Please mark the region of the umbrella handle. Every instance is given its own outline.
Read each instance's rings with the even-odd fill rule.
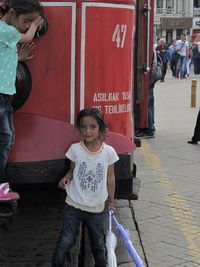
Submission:
[[[112,229],[112,212],[113,211],[109,210],[109,230],[111,233]]]
[[[113,220],[114,220],[116,227],[119,227],[120,225],[115,216],[113,212],[111,210],[111,215]]]

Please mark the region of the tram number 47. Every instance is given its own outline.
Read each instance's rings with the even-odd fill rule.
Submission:
[[[126,36],[127,26],[128,25],[123,24],[121,25],[117,24],[113,33],[112,38],[112,42],[116,42],[117,48],[123,48],[124,46]]]

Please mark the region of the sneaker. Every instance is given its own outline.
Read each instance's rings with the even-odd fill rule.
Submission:
[[[140,137],[143,136],[145,132],[141,130],[135,134],[136,137]]]
[[[139,135],[136,136],[142,139],[146,139],[153,138],[155,137],[154,133],[143,133],[145,132],[142,133]]]
[[[18,193],[14,192],[12,192],[9,186],[9,183],[4,183],[0,184],[0,201],[18,200],[20,199],[18,198],[20,198]]]

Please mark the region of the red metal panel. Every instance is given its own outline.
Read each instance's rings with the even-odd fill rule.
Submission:
[[[133,138],[132,104],[132,92],[133,88],[132,79],[132,66],[133,60],[132,56],[133,46],[133,37],[135,25],[135,9],[131,6],[110,5],[102,4],[95,4],[91,6],[86,4],[86,10],[82,15],[82,21],[84,21],[82,31],[84,34],[82,39],[84,50],[80,60],[84,61],[82,65],[82,74],[84,79],[81,80],[81,92],[83,95],[82,100],[85,100],[80,107],[95,106],[103,111],[105,118],[109,123],[109,129],[113,131],[124,135],[131,139]]]
[[[66,151],[72,143],[79,142],[80,140],[80,136],[77,130],[69,123],[50,118],[40,117],[36,115],[30,114],[25,114],[19,113],[15,115],[16,131],[16,142],[13,150],[10,156],[10,162],[36,162],[48,160],[64,159]],[[118,154],[122,154],[127,153],[135,149],[135,144],[130,142],[130,140],[126,137],[109,131],[106,135],[106,143],[113,146]]]
[[[109,123],[109,129],[114,133],[106,140],[112,143],[118,153],[132,152],[136,147],[131,140],[133,136],[132,105],[132,60],[135,13],[133,6],[123,5],[99,4],[105,6],[99,7],[96,3],[87,3],[95,6],[89,6],[85,15],[86,23],[85,40],[83,40],[81,29],[83,25],[82,9],[84,5],[80,2],[64,2],[44,1],[45,15],[49,23],[48,31],[43,37],[35,41],[34,59],[28,63],[32,78],[32,89],[31,94],[24,106],[15,113],[14,120],[16,131],[16,140],[10,156],[10,161],[15,162],[40,161],[40,160],[59,159],[64,157],[64,152],[70,144],[77,140],[72,126],[76,114],[80,109],[80,102],[83,101],[85,107],[89,105],[100,106],[105,114],[105,118]],[[85,62],[82,60],[81,47],[81,41],[85,41]],[[82,69],[84,65],[84,83],[80,85]],[[82,86],[84,84],[85,93],[84,98],[82,94]],[[121,1],[121,3],[128,3],[128,1]]]
[[[34,50],[34,59],[28,63],[32,78],[32,88],[31,95],[26,103],[19,111],[21,113],[31,113],[52,118],[55,118],[59,120],[70,121],[70,117],[71,75],[71,42],[72,20],[72,6],[59,6],[54,5],[50,6],[44,6],[45,14],[49,23],[48,33],[38,40],[34,40],[36,47]]]

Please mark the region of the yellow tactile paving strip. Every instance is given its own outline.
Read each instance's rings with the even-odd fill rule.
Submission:
[[[143,140],[142,143],[141,152],[144,158],[144,160],[147,165],[152,171],[156,169],[156,173],[159,177],[161,187],[168,189],[172,193],[166,197],[166,201],[171,211],[171,214],[178,227],[186,241],[188,245],[188,251],[191,255],[195,263],[198,263],[200,267],[200,228],[197,221],[192,209],[188,203],[180,193],[176,189],[174,185],[172,180],[166,172],[165,168],[162,164],[158,157],[152,150],[150,145],[147,140]]]

